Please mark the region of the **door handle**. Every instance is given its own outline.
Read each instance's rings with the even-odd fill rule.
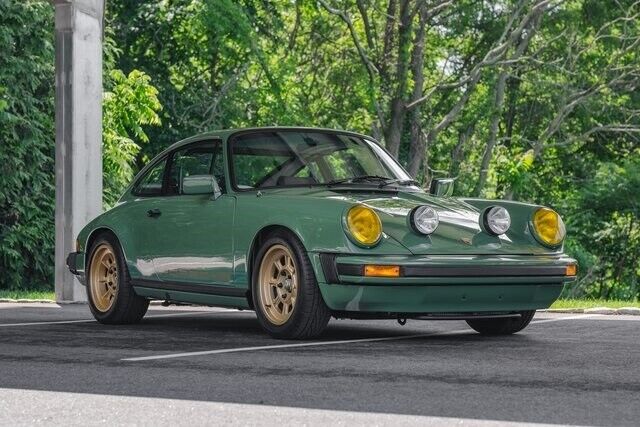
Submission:
[[[147,215],[152,218],[157,217],[161,215],[161,211],[160,210],[156,208],[157,209],[151,209],[147,211]]]

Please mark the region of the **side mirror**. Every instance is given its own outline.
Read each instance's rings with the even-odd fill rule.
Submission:
[[[218,198],[222,194],[215,176],[211,175],[194,175],[183,178],[182,183],[182,194],[187,195],[198,195],[211,194],[214,200]]]
[[[429,188],[429,194],[440,197],[448,197],[453,194],[455,178],[435,178],[431,180]]]

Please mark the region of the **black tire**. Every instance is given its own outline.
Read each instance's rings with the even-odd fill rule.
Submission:
[[[90,309],[95,319],[99,322],[105,324],[134,324],[140,322],[143,317],[146,313],[149,305],[149,300],[137,295],[132,287],[126,262],[118,241],[112,234],[106,233],[98,236],[94,241],[91,246],[87,260],[86,282],[88,300]],[[115,259],[118,273],[117,280],[118,284],[115,300],[111,306],[107,311],[102,311],[96,306],[91,290],[91,269],[93,257],[96,255],[96,249],[108,245],[112,250],[115,255]]]
[[[325,303],[320,292],[311,263],[304,247],[298,239],[289,232],[276,230],[267,237],[257,253],[253,262],[252,275],[252,299],[259,323],[264,330],[274,338],[283,339],[308,339],[320,335],[325,329],[331,316],[331,312]],[[295,258],[295,267],[298,278],[298,285],[296,302],[288,320],[283,325],[278,325],[271,322],[265,313],[261,300],[261,295],[259,285],[260,267],[265,254],[275,245],[282,245],[289,249]]]
[[[535,314],[535,310],[520,312],[521,317],[501,318],[478,319],[472,320],[467,320],[467,324],[476,331],[483,335],[488,335],[492,336],[501,335],[508,335],[516,333],[525,328],[532,320]]]

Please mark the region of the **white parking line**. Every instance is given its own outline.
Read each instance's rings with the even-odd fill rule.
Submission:
[[[178,358],[220,354],[242,352],[277,349],[335,345],[343,344],[358,343],[377,342],[399,340],[438,335],[443,334],[439,332],[434,333],[418,334],[389,337],[369,338],[345,340],[311,342],[262,346],[234,348],[201,351],[169,354],[129,358],[121,359],[121,361],[141,361]],[[447,332],[447,334],[451,334],[470,333],[469,329]]]
[[[245,352],[278,349],[325,346],[345,344],[377,342],[403,340],[427,337],[456,335],[473,333],[471,329],[463,329],[461,330],[447,331],[419,334],[374,338],[369,338],[345,340],[325,341],[259,346],[220,349],[159,355],[137,357],[120,359],[122,361],[133,362],[201,356]],[[598,316],[599,315],[583,315],[579,316],[563,317],[539,320],[531,323],[531,325],[542,323],[555,322],[560,321],[586,319]]]
[[[23,326],[46,325],[62,324],[85,323],[91,323],[97,321],[94,319],[82,319],[80,320],[49,321],[37,322],[14,323],[4,324],[0,324],[0,327],[16,327]],[[226,313],[226,311],[199,311],[195,312],[190,312],[172,313],[153,315],[148,315],[144,317],[144,319],[157,318],[171,317],[178,316],[197,315],[218,313]]]

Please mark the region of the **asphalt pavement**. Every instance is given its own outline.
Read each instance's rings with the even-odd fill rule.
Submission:
[[[262,333],[253,312],[193,307],[152,307],[141,324],[130,326],[104,326],[93,321],[86,305],[24,304],[0,304],[0,425],[54,424],[59,425],[135,424],[140,425],[283,425],[502,425],[512,423],[591,425],[640,425],[640,316],[611,316],[539,313],[529,327],[515,336],[483,338],[460,321],[411,321],[402,327],[394,321],[332,320],[326,333],[318,340],[301,342],[275,340]]]

